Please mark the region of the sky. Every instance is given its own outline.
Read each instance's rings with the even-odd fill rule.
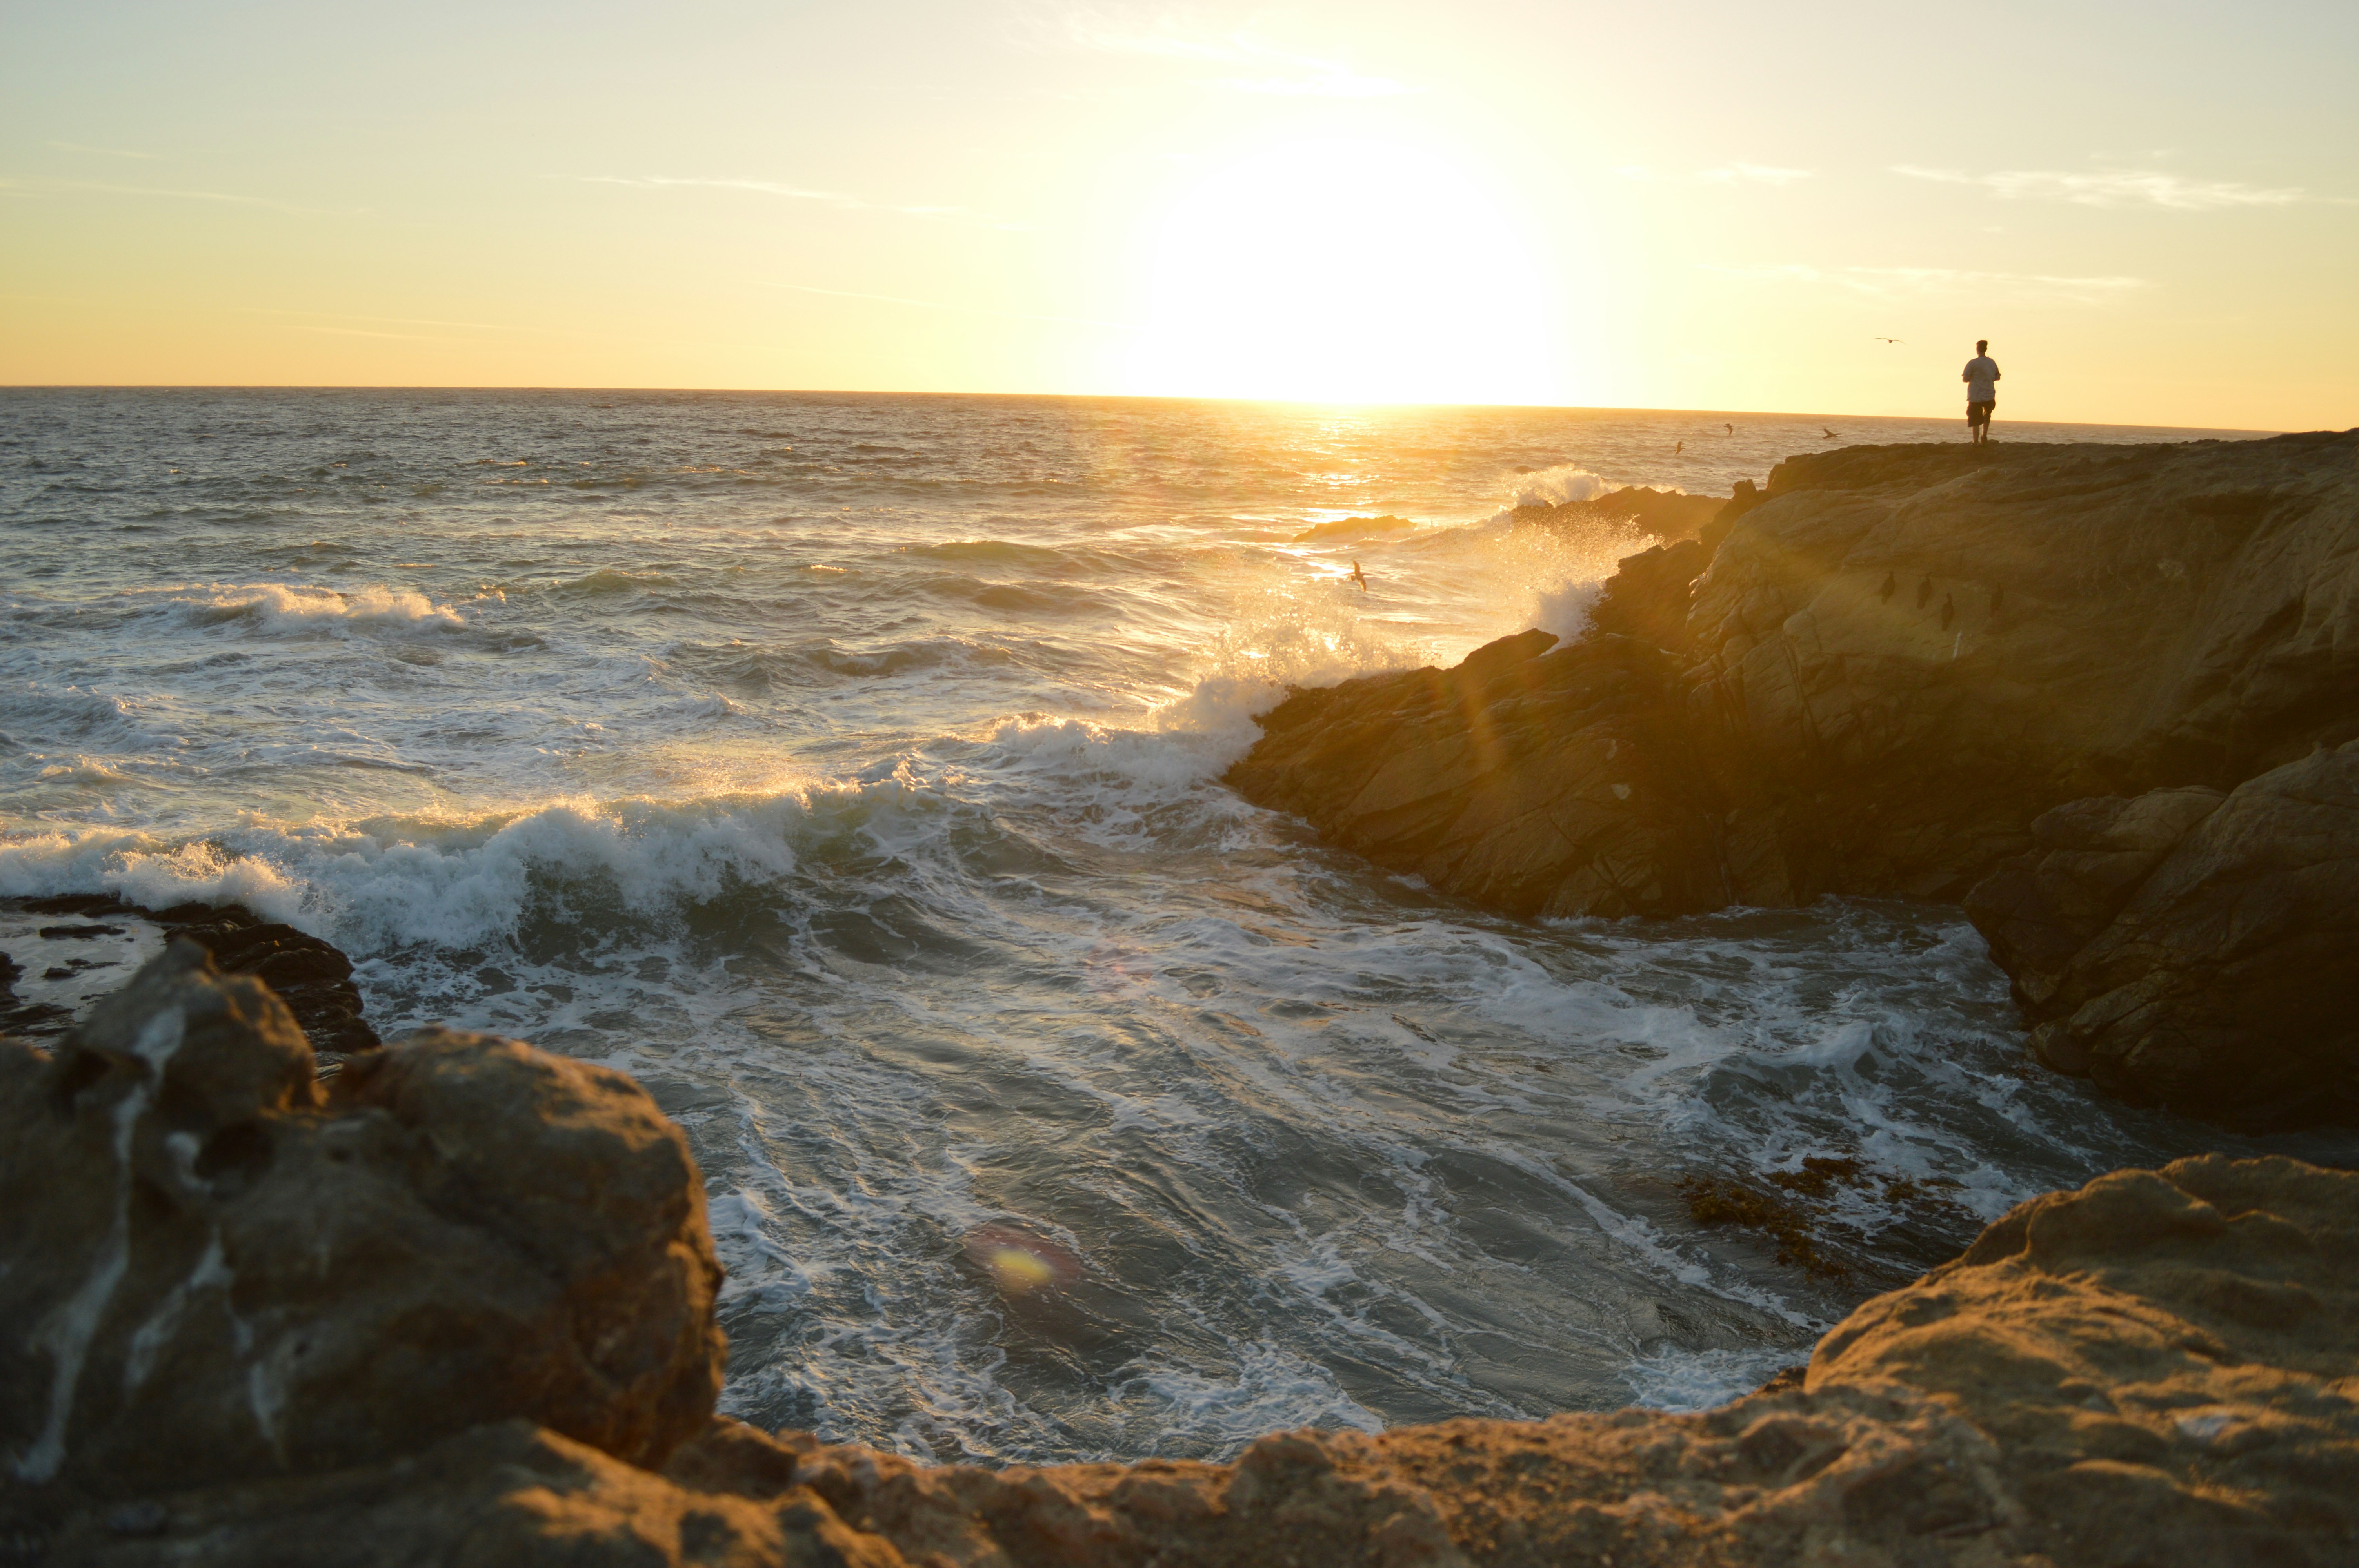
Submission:
[[[1373,0],[1247,7],[873,0],[861,4],[144,4],[0,0],[0,384],[588,385],[1144,395],[1923,415],[1960,412],[1959,368],[1983,337],[2002,366],[2001,417],[2263,429],[2359,426],[2359,6],[2342,1],[1893,5]]]

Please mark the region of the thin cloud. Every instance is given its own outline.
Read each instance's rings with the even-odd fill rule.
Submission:
[[[1660,179],[1727,185],[1756,184],[1781,187],[1815,177],[1814,170],[1740,162],[1686,174],[1659,174],[1645,165],[1620,166],[1612,171],[1621,178],[1640,182],[1653,182]]]
[[[49,140],[46,145],[52,148],[74,153],[138,160],[156,160],[159,155],[140,151],[105,147],[59,140]]]
[[[856,291],[841,290],[790,283],[770,283],[766,287],[821,296],[867,300],[932,310],[1058,323],[1103,327],[1128,332],[1142,330],[1132,324],[1093,319],[1010,311]]]
[[[1164,14],[1143,26],[1096,11],[1077,11],[1065,16],[1063,33],[1069,44],[1096,52],[1158,59],[1187,64],[1226,68],[1247,73],[1207,78],[1211,85],[1233,92],[1278,96],[1368,98],[1401,95],[1419,90],[1393,79],[1362,73],[1340,60],[1302,53],[1244,29],[1219,31]]]
[[[179,200],[255,207],[292,213],[313,215],[349,216],[364,210],[334,210],[299,205],[263,197],[195,189],[136,187],[103,182],[46,178],[26,179],[0,177],[0,189],[30,196],[66,191],[85,191],[128,196]]]
[[[1712,183],[1756,183],[1780,187],[1813,177],[1813,170],[1738,163],[1725,167],[1701,171],[1695,178]]]
[[[2120,298],[2147,286],[2146,280],[2130,276],[2073,276],[2019,274],[1930,267],[1819,267],[1802,264],[1730,265],[1702,264],[1701,270],[1745,281],[1789,283],[1838,288],[1876,299],[1965,294],[2029,302],[2101,303]]]
[[[1021,231],[1025,225],[995,219],[962,207],[876,202],[847,193],[799,187],[775,181],[733,177],[669,177],[577,176],[579,182],[645,189],[704,189],[742,191],[789,200],[816,202],[846,211],[886,213],[932,221],[970,223],[1012,232]]]
[[[2044,200],[2100,207],[2148,205],[2180,211],[2208,211],[2244,207],[2274,207],[2339,199],[2315,197],[2299,188],[2265,188],[2232,182],[2196,180],[2153,169],[2111,168],[2090,171],[2015,170],[1979,174],[1915,166],[1895,166],[1892,172],[1920,180],[1979,187],[2004,200]]]

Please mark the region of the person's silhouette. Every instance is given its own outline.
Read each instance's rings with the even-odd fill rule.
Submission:
[[[1968,362],[1961,375],[1968,389],[1967,418],[1971,440],[1977,444],[1988,443],[1989,426],[1995,401],[1995,386],[2001,376],[1999,366],[1987,355],[1988,341],[1977,341],[1976,356]]]

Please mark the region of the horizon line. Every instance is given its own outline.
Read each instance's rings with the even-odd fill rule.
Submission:
[[[495,393],[1010,399],[1216,404],[1320,408],[1477,409],[1644,414],[1723,415],[1802,419],[1952,420],[1953,415],[1500,402],[1343,399],[1215,395],[1071,392],[995,392],[874,389],[567,384],[161,383],[0,383],[0,393],[56,392],[205,392]],[[2086,419],[2019,418],[2015,424],[2087,427],[2123,429],[2184,430],[2264,437],[2302,432],[2290,428],[2158,424]],[[2322,424],[2316,430],[2338,429]]]

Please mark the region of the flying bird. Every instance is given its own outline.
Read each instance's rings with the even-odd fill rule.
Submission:
[[[1932,594],[1933,585],[1929,575],[1921,580],[1916,595],[1916,605],[1920,611],[1927,605]]]
[[[1838,433],[1830,428],[1823,427],[1823,438],[1827,439],[1839,439]]]
[[[1368,591],[1368,582],[1359,562],[1355,559],[1353,563],[1353,569],[1350,579],[1355,581],[1364,592]]]
[[[1724,426],[1727,434],[1733,437],[1733,423],[1729,423]]]
[[[1945,593],[1940,612],[1940,627],[1946,630],[1951,626],[1956,615],[1953,595]]]
[[[1675,458],[1683,452],[1684,443],[1682,439],[1675,447]]]
[[[1905,341],[1895,338],[1880,336],[1874,340],[1889,344],[1902,344]]]
[[[1895,575],[1888,571],[1878,591],[1879,600],[1888,602],[1897,589],[1897,582]]]

